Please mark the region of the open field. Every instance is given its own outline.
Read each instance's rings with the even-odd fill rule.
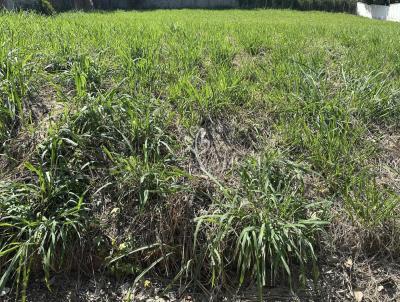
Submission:
[[[104,296],[95,301],[115,301],[127,298],[130,287],[132,302],[145,279],[160,280],[180,292],[200,292],[220,302],[218,295],[254,288],[254,296],[267,296],[275,287],[309,291],[313,301],[362,301],[400,301],[400,261],[399,203],[400,197],[400,30],[399,24],[362,19],[351,15],[277,10],[227,11],[185,10],[160,12],[66,13],[51,17],[22,13],[0,13],[0,291],[10,289],[23,301],[38,283],[55,290],[58,278],[94,277],[100,275],[130,285],[114,299]]]

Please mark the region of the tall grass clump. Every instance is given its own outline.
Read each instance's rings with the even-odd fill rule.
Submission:
[[[24,98],[27,94],[29,89],[28,83],[33,72],[33,67],[29,61],[29,56],[25,58],[19,54],[17,49],[9,51],[7,47],[2,47],[0,54],[0,96],[1,100],[0,107],[0,144],[5,139],[10,137],[23,123],[25,119],[30,117],[24,111],[25,107]]]
[[[249,159],[239,170],[238,186],[234,189],[224,189],[222,198],[216,202],[210,209],[211,213],[197,218],[198,230],[205,229],[208,245],[206,259],[212,268],[211,281],[213,285],[226,283],[230,278],[231,270],[236,271],[239,284],[243,284],[250,277],[255,279],[261,292],[262,286],[274,284],[277,277],[284,275],[290,280],[293,276],[293,269],[300,271],[300,276],[304,283],[307,273],[313,272],[315,278],[317,273],[315,243],[325,224],[324,209],[324,203],[311,201],[307,201],[304,197],[304,175],[307,169],[301,165],[290,161],[275,151],[270,151],[257,158]]]
[[[1,217],[0,221],[1,247],[0,251],[2,272],[0,282],[1,290],[11,279],[15,282],[17,290],[22,289],[22,300],[26,301],[26,290],[31,272],[37,272],[39,267],[44,271],[46,283],[50,289],[49,277],[51,273],[59,270],[64,265],[64,261],[70,262],[74,249],[79,246],[80,233],[84,222],[83,218],[85,209],[84,202],[84,192],[74,190],[75,184],[71,184],[59,175],[53,175],[54,171],[46,171],[28,164],[28,169],[32,171],[38,179],[36,184],[26,184],[18,182],[0,182],[0,209]]]
[[[400,196],[390,189],[380,187],[372,177],[363,171],[354,177],[346,189],[345,198],[345,205],[349,215],[353,220],[358,222],[368,229],[371,229],[383,226],[386,224],[390,224],[398,219],[398,211]]]

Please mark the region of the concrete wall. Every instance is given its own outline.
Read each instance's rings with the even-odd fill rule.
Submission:
[[[142,0],[141,8],[146,8],[235,8],[239,7],[239,0]]]
[[[93,9],[93,4],[92,0],[49,0],[49,1],[57,11],[69,10],[74,9]],[[2,0],[0,0],[0,4],[7,9],[13,10],[14,9],[32,9],[37,8],[39,4],[39,0],[5,0],[1,3]]]
[[[14,9],[21,8],[32,9],[37,5],[37,1],[35,0],[5,0],[2,2],[2,6],[8,9]]]
[[[92,0],[93,2],[93,8],[96,9],[104,10],[117,9],[122,9],[126,10],[135,8],[135,7],[137,0]]]
[[[387,20],[400,22],[400,3],[394,3],[396,4],[391,4],[390,7],[388,15],[388,19]]]
[[[124,10],[139,8],[186,8],[235,8],[239,7],[239,0],[49,0],[57,11],[62,11],[74,9],[82,9],[86,10],[93,9],[107,10],[116,9],[126,9]],[[20,8],[25,9],[33,9],[37,4],[39,0],[0,0],[0,6],[3,6],[8,9],[16,9]]]
[[[376,19],[392,21],[400,22],[400,5],[399,3],[388,5],[390,6],[376,5],[369,5],[364,3],[358,2],[357,5],[357,15],[365,17],[372,19]]]

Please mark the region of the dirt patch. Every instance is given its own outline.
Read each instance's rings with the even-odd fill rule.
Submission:
[[[168,282],[164,281],[149,279],[145,279],[133,287],[133,279],[122,279],[118,280],[114,278],[98,275],[88,278],[70,275],[61,275],[52,278],[52,291],[48,290],[42,281],[38,279],[33,282],[28,289],[28,293],[27,302],[35,302],[39,301],[48,302],[56,302],[60,301],[71,302],[120,302],[124,301],[145,302],[215,302],[219,301],[244,302],[255,302],[260,301],[257,288],[253,286],[243,289],[235,293],[228,293],[215,295],[213,292],[201,292],[201,290],[193,290],[176,287],[168,288]],[[282,286],[264,288],[263,294],[263,301],[280,301],[284,302],[313,301],[326,301],[322,295],[312,290],[312,286],[306,286],[306,288],[290,288]],[[11,302],[15,300],[15,295],[10,293],[6,296],[0,297],[0,302]]]
[[[273,144],[272,139],[269,135],[268,130],[269,124],[268,117],[258,117],[254,114],[246,115],[238,115],[230,116],[230,119],[222,118],[205,120],[199,128],[195,136],[191,145],[192,160],[188,165],[189,173],[196,175],[197,174],[207,172],[215,176],[219,179],[227,179],[226,174],[247,158],[261,151],[261,146],[268,140],[270,144]]]
[[[338,205],[332,209],[333,218],[328,230],[323,246],[319,256],[321,272],[320,287],[325,291],[329,301],[357,301],[357,295],[363,296],[361,301],[399,301],[400,295],[400,266],[396,251],[399,238],[396,237],[397,232],[393,231],[394,225],[379,226],[374,229],[368,229],[352,221],[342,208]]]
[[[400,297],[400,265],[388,259],[353,257],[352,256],[344,257],[332,256],[327,259],[327,263],[321,268],[321,278],[320,283],[325,293],[327,300],[323,301],[399,301]],[[361,296],[362,300],[356,300]]]
[[[27,104],[25,109],[24,116],[26,124],[21,126],[14,136],[6,144],[3,152],[0,156],[0,173],[4,178],[8,175],[13,175],[18,177],[18,171],[22,169],[24,162],[29,161],[31,155],[39,144],[44,140],[51,122],[55,121],[62,112],[64,107],[62,104],[57,102],[57,93],[53,86],[45,86],[36,94],[31,96],[28,101],[24,102]],[[9,171],[14,169],[16,170],[12,173]]]
[[[377,175],[377,183],[388,187],[400,194],[400,136],[393,133],[385,133],[382,137],[378,144],[380,151],[380,156],[376,159]]]
[[[145,280],[134,286],[133,280],[129,279],[122,279],[118,280],[110,277],[96,275],[90,278],[86,278],[79,275],[60,275],[51,278],[51,291],[45,286],[43,280],[37,279],[29,286],[27,293],[27,302],[36,302],[40,301],[47,302],[57,302],[61,301],[70,302],[121,302],[119,301],[152,302],[181,301],[184,302],[195,301],[192,294],[180,294],[177,289],[164,292],[166,285],[157,280]],[[14,292],[1,295],[0,302],[10,302],[15,301],[16,296]]]
[[[250,70],[253,66],[255,69],[257,64],[261,64],[264,66],[269,66],[271,58],[268,55],[268,49],[260,49],[253,54],[245,51],[241,51],[237,53],[236,53],[232,60],[232,64],[231,62],[233,68],[239,70],[245,68],[250,68]]]
[[[233,59],[232,62],[233,67],[239,69],[247,66],[254,63],[255,58],[254,58],[249,54],[246,52],[240,52],[236,54]]]

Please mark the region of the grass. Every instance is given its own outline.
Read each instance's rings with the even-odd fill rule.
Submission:
[[[170,11],[95,13],[66,13],[51,17],[27,13],[2,12],[0,16],[0,177],[0,288],[12,285],[25,301],[30,274],[42,275],[50,289],[49,277],[61,271],[105,270],[116,276],[134,275],[135,282],[148,273],[195,287],[225,289],[257,284],[261,296],[263,287],[285,282],[290,285],[313,279],[317,282],[327,247],[333,247],[331,253],[343,256],[349,248],[370,257],[372,245],[376,254],[394,256],[400,248],[391,238],[397,236],[399,213],[398,152],[383,142],[395,140],[399,133],[400,93],[399,27],[393,23],[368,20],[345,14],[267,10],[239,11],[174,10]],[[352,231],[341,233],[343,245],[335,245],[336,230],[345,228],[350,226],[366,236],[354,240]],[[391,167],[391,174],[381,174],[385,167]]]

